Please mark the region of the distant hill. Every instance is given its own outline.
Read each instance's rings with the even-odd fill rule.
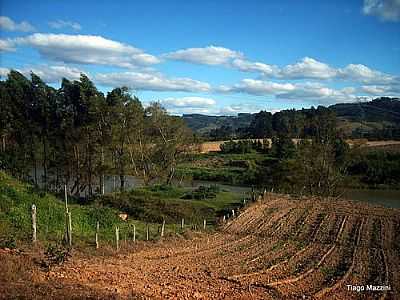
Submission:
[[[400,130],[400,102],[399,98],[395,98],[381,97],[368,102],[347,103],[336,104],[328,107],[334,111],[337,117],[337,122],[338,128],[342,130],[347,135],[353,137],[364,137],[376,139],[398,138]]]
[[[328,109],[332,111],[336,114],[338,128],[344,132],[346,136],[355,138],[364,137],[374,139],[397,138],[400,131],[400,98],[381,97],[367,102],[341,103],[329,106]],[[225,138],[234,137],[239,137],[251,124],[258,114],[241,113],[236,116],[211,116],[199,114],[184,114],[183,118],[191,129],[199,134],[212,139],[219,139],[225,135]],[[283,111],[277,114],[285,114],[285,112],[306,114],[314,108],[309,109]]]
[[[240,128],[244,128],[249,126],[255,115],[256,114],[244,113],[240,113],[236,116],[213,116],[198,114],[184,114],[182,117],[190,128],[194,131],[200,134],[206,134],[213,130],[223,127],[229,127],[233,130],[236,130]]]
[[[337,117],[346,119],[350,121],[365,122],[386,122],[393,123],[400,122],[400,98],[394,98],[382,97],[368,102],[348,103],[342,103],[329,106],[329,108],[335,111]]]

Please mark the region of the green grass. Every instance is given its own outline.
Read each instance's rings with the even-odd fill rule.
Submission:
[[[133,218],[147,222],[154,222],[161,223],[163,219],[170,224],[179,224],[183,217],[186,224],[194,224],[201,225],[206,218],[208,224],[215,224],[218,217],[240,206],[242,202],[242,195],[224,191],[217,192],[213,197],[199,200],[191,199],[184,199],[190,192],[182,188],[171,186],[153,186],[151,187],[140,187],[127,192],[101,197],[96,201],[108,206],[117,208],[128,213]]]
[[[232,184],[236,184],[245,185],[252,184],[257,181],[256,174],[257,165],[263,164],[267,160],[272,158],[264,154],[253,152],[254,153],[238,154],[208,153],[206,154],[196,154],[188,155],[184,160],[179,163],[177,170],[177,177],[191,178],[195,180],[217,181]]]
[[[65,216],[64,203],[52,195],[43,193],[34,192],[31,186],[22,183],[5,174],[4,172],[0,172],[0,246],[15,245],[15,241],[27,241],[31,239],[32,230],[31,215],[31,208],[34,203],[37,208],[37,233],[39,241],[61,241],[64,233]],[[69,207],[72,217],[73,240],[75,244],[94,244],[96,222],[99,221],[100,227],[100,240],[105,241],[110,241],[114,240],[115,227],[120,227],[120,239],[129,238],[133,237],[133,225],[136,225],[136,238],[144,241],[146,233],[146,222],[130,219],[127,221],[122,221],[118,216],[119,210],[98,204],[86,205],[70,204]],[[149,222],[150,232],[150,239],[156,239],[159,237],[159,232],[160,224]],[[179,231],[177,224],[167,224],[166,229],[166,233]]]

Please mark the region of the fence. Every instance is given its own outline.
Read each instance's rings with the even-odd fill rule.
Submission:
[[[186,224],[184,218],[182,218],[179,224],[172,224],[172,233],[176,234],[180,232],[184,232],[187,229],[206,232],[211,228],[212,224],[218,224],[223,226],[232,219],[238,217],[240,214],[250,203],[268,200],[270,194],[265,190],[261,193],[257,193],[253,188],[249,198],[244,198],[241,206],[231,210],[215,220],[211,220],[203,219],[201,224],[194,223],[190,224]],[[73,214],[68,205],[68,198],[66,186],[64,187],[65,216],[63,242],[69,247],[73,247],[73,236],[78,234],[72,225]],[[146,223],[142,233],[142,240],[149,241],[157,239],[163,239],[167,234],[165,218],[161,224],[152,224]],[[134,243],[138,240],[139,234],[137,225],[133,223],[133,226],[130,226],[123,231],[122,232],[119,226],[113,226],[112,230],[116,233],[114,239],[117,252],[121,248],[120,237],[124,237],[125,243],[128,239]],[[36,243],[38,239],[37,214],[40,214],[35,204],[32,204],[31,214],[32,224],[32,242]],[[99,249],[101,244],[102,228],[98,219],[94,225],[93,224],[95,234],[93,238],[93,243],[96,249]],[[46,228],[46,232],[50,229]]]

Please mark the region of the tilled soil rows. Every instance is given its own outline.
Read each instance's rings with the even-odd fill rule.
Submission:
[[[30,275],[30,281],[0,279],[0,298],[75,299],[400,299],[400,214],[398,209],[390,209],[346,201],[326,199],[291,199],[287,196],[267,194],[262,202],[252,204],[237,217],[222,225],[220,230],[213,234],[193,232],[191,238],[172,238],[154,243],[138,243],[129,250],[112,255],[89,254],[76,251],[69,261],[48,271],[38,268],[26,268]],[[368,285],[390,287],[389,291],[355,291],[348,286],[367,288]],[[4,264],[22,254],[7,252],[0,255]]]

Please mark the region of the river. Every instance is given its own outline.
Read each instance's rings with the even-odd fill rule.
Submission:
[[[351,200],[366,202],[375,205],[381,205],[390,208],[400,208],[400,190],[394,190],[356,189],[346,189],[343,198]],[[220,189],[242,194],[243,196],[248,195],[251,190],[251,187],[233,185],[217,182],[218,183],[207,181],[196,180],[188,182],[175,182],[175,184],[179,184],[183,187],[189,189],[194,189],[202,185],[207,186],[215,184],[222,188]],[[118,190],[120,183],[119,176],[105,176],[105,193],[108,193]],[[144,181],[136,177],[127,175],[125,178],[125,186],[126,190],[136,187],[142,186]],[[40,178],[41,173],[37,178]],[[84,196],[83,192],[82,196]]]

